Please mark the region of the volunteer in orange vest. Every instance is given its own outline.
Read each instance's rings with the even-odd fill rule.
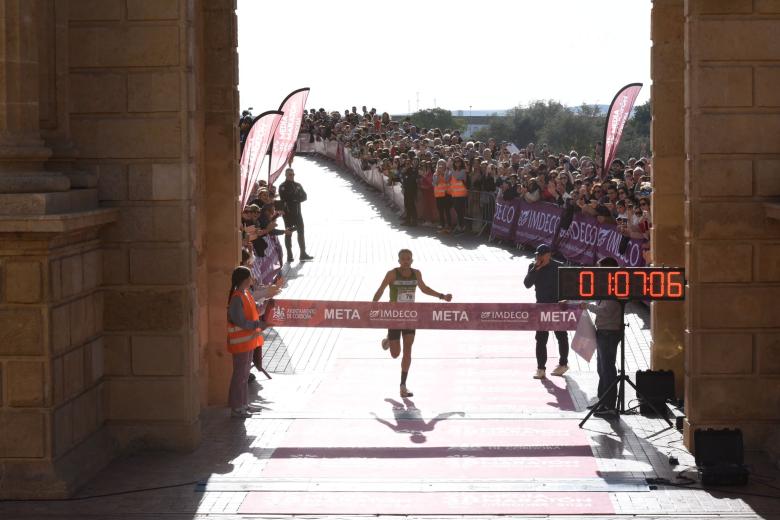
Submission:
[[[465,232],[465,223],[466,207],[468,192],[466,185],[466,169],[463,160],[460,156],[456,155],[452,160],[450,170],[448,171],[449,183],[448,191],[452,199],[452,204],[456,213],[458,222],[455,230],[455,234],[461,234]]]
[[[448,233],[451,228],[451,219],[450,214],[451,198],[448,192],[449,185],[449,181],[447,173],[446,162],[443,158],[437,162],[433,177],[433,181],[434,195],[439,216],[439,233]]]
[[[229,295],[228,313],[227,348],[232,355],[233,361],[233,370],[229,392],[229,403],[232,417],[247,418],[260,409],[249,409],[247,384],[252,356],[255,349],[263,345],[262,330],[265,326],[265,322],[261,321],[256,303],[249,289],[252,283],[251,271],[246,267],[236,267],[232,274],[232,284]]]

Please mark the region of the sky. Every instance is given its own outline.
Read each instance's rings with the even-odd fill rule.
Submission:
[[[306,107],[340,111],[364,105],[395,114],[436,107],[457,111],[507,109],[536,100],[557,100],[566,105],[609,104],[617,91],[627,83],[640,82],[644,84],[635,105],[646,102],[650,93],[650,0],[480,0],[472,3],[459,0],[395,0],[391,2],[340,0],[238,0],[239,86],[242,110],[252,106],[254,115],[278,108],[284,97],[296,88],[311,87]]]

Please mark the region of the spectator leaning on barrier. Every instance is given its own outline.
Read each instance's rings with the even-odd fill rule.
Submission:
[[[558,302],[558,269],[562,263],[552,259],[551,248],[545,244],[536,247],[535,262],[530,264],[524,282],[526,288],[535,287],[537,303],[553,303]],[[544,379],[545,375],[547,356],[547,343],[549,336],[549,331],[536,331],[536,348],[537,370],[533,377],[537,379]],[[568,370],[568,363],[569,343],[566,331],[554,331],[559,348],[559,362],[557,367],[552,371],[552,375],[561,376]]]
[[[433,174],[433,181],[434,195],[436,202],[439,218],[439,233],[448,233],[451,228],[451,218],[450,213],[451,201],[451,197],[449,193],[449,178],[445,159],[439,159],[436,163],[436,168]]]
[[[449,166],[450,168],[448,174],[450,183],[449,188],[449,193],[452,198],[452,202],[457,216],[457,225],[454,230],[455,234],[461,234],[465,232],[465,226],[466,206],[468,194],[468,190],[466,186],[466,169],[462,158],[458,154],[452,158]]]

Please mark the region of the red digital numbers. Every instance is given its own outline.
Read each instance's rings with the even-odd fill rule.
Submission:
[[[581,271],[579,274],[579,295],[584,298],[592,297],[595,293],[595,288],[594,275],[593,271]]]
[[[607,290],[609,295],[619,298],[627,298],[630,293],[630,288],[629,273],[626,271],[615,271],[617,272],[607,274]]]
[[[685,290],[685,274],[683,269],[666,267],[612,268],[601,267],[587,268],[563,267],[561,271],[559,293],[562,299],[574,299],[599,300],[603,299],[626,300],[684,300]]]
[[[675,298],[679,298],[683,296],[683,284],[684,280],[681,271],[669,271],[667,274],[667,293],[669,297]]]
[[[653,298],[663,298],[665,295],[665,273],[656,271],[650,273],[649,278],[649,283],[647,288],[646,293]]]

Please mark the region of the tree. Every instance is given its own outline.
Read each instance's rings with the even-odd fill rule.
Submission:
[[[551,150],[565,153],[573,149],[584,155],[592,155],[595,149],[595,145],[601,138],[605,120],[605,116],[600,113],[600,109],[596,106],[582,105],[577,111],[567,108],[557,113],[545,122],[538,134],[539,141],[547,144]]]
[[[499,141],[507,141],[515,143],[518,147],[524,147],[527,143],[538,141],[538,135],[546,122],[565,109],[563,105],[556,101],[550,100],[546,101],[535,101],[527,107],[519,106],[512,109],[504,116],[492,116],[488,128],[482,130],[475,135],[475,139],[485,140],[491,137]]]
[[[442,130],[447,129],[458,129],[462,131],[466,128],[466,124],[464,120],[453,117],[451,111],[439,108],[421,110],[412,114],[410,118],[413,124],[418,128],[427,128],[429,129],[438,128]]]
[[[531,141],[540,146],[546,143],[551,151],[568,153],[572,149],[576,150],[582,155],[593,155],[596,143],[603,140],[606,117],[598,105],[583,104],[575,108],[566,107],[556,101],[535,101],[526,107],[518,106],[508,111],[505,116],[492,115],[490,119],[489,126],[475,133],[473,138],[484,142],[491,138],[497,141],[509,141],[522,148]],[[618,156],[625,159],[649,154],[650,125],[652,114],[652,108],[649,101],[636,107],[632,117],[627,121],[618,150]]]

